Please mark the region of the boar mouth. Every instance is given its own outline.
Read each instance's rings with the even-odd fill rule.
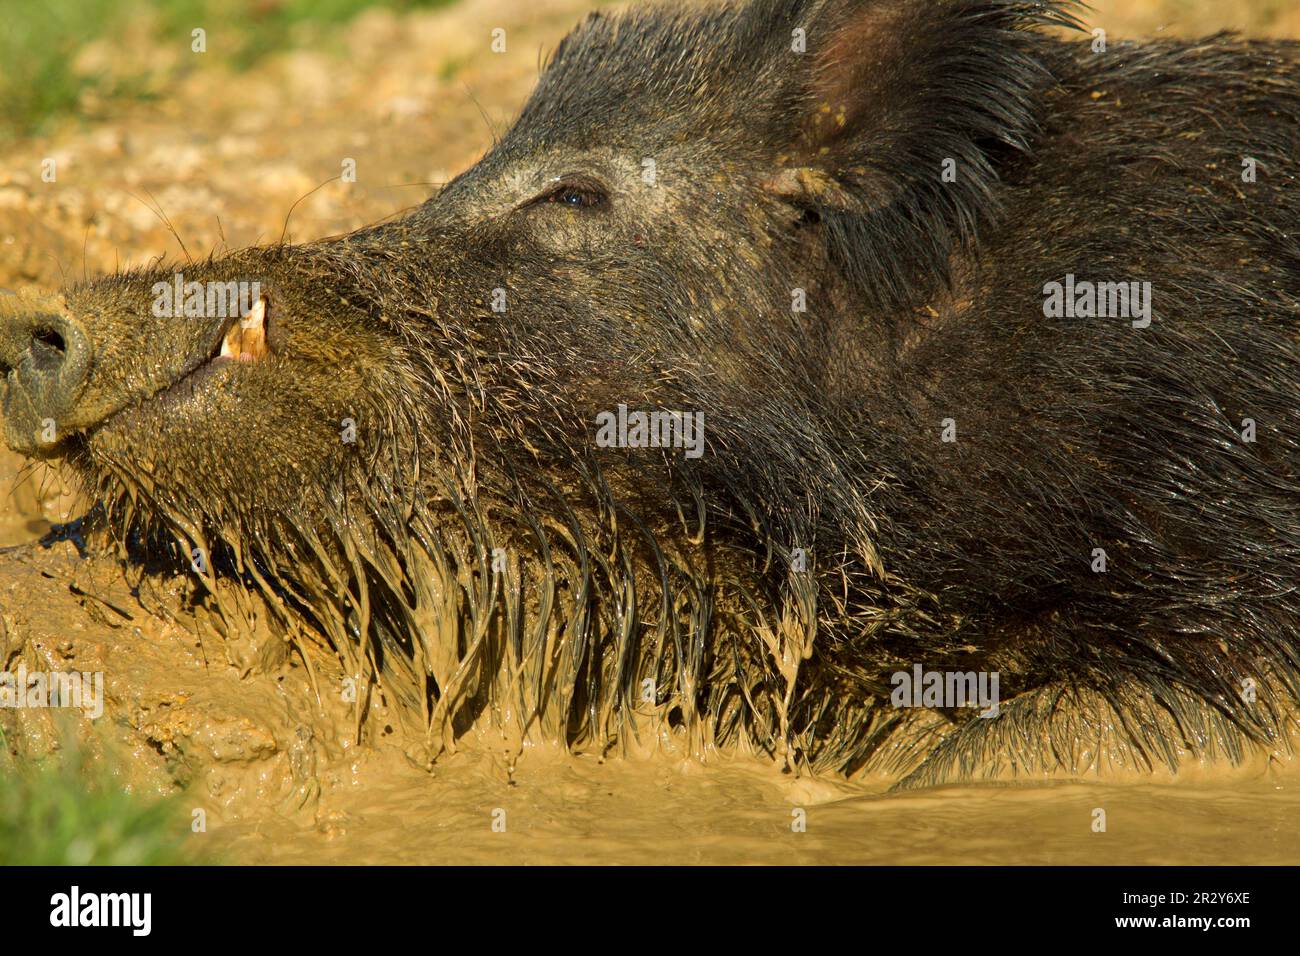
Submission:
[[[150,395],[120,410],[105,420],[105,424],[135,409],[150,405],[168,405],[192,396],[200,386],[219,374],[222,369],[235,363],[251,364],[263,361],[270,355],[267,336],[268,305],[266,297],[261,297],[244,317],[232,317],[223,324],[217,343],[202,360],[185,369],[167,385]]]
[[[263,360],[268,355],[267,328],[269,305],[267,296],[261,296],[246,315],[228,322],[223,331],[219,353],[208,361],[236,360],[249,363]]]
[[[195,394],[202,385],[220,373],[222,369],[235,363],[252,364],[264,361],[270,354],[267,336],[268,301],[263,295],[244,317],[229,319],[222,327],[219,343],[201,362],[185,371],[168,385],[139,404],[170,404]]]
[[[126,414],[192,393],[227,362],[260,363],[271,354],[268,340],[270,308],[268,296],[260,295],[233,318],[222,322],[214,339],[184,347],[173,369],[149,370],[130,368],[138,357],[119,368],[113,349],[87,332],[83,319],[70,310],[66,298],[29,295],[0,299],[0,380],[4,381],[5,441],[16,451],[40,459],[65,457],[72,443]],[[151,381],[135,384],[142,373]]]

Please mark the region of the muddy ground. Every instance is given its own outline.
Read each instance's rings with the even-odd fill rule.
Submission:
[[[316,684],[297,654],[269,666],[257,634],[233,642],[184,609],[178,580],[129,580],[111,557],[81,554],[73,541],[32,544],[87,506],[55,472],[0,451],[0,669],[102,672],[108,686],[104,717],[80,721],[79,737],[114,760],[123,786],[142,793],[179,794],[185,808],[206,811],[206,830],[188,838],[205,851],[236,862],[478,862],[1279,863],[1300,860],[1300,782],[1289,754],[1261,754],[1240,768],[1190,767],[1176,781],[1167,774],[1092,782],[1022,781],[1013,786],[948,787],[904,796],[884,795],[887,781],[798,780],[755,758],[717,754],[704,763],[678,758],[669,743],[655,755],[608,759],[531,749],[517,763],[492,739],[470,737],[462,751],[429,767],[418,742],[407,741],[377,703],[359,743],[349,705],[313,687],[337,686],[338,668],[324,653],[313,656]],[[52,288],[83,275],[292,236],[300,241],[340,233],[413,205],[479,156],[521,103],[536,75],[540,49],[550,48],[590,5],[572,0],[470,0],[443,11],[399,16],[379,11],[365,14],[344,33],[345,54],[297,51],[266,60],[247,73],[197,70],[162,102],[126,105],[106,123],[68,123],[43,138],[17,143],[0,156],[0,286]],[[1173,2],[1105,5],[1088,17],[1115,37],[1165,32],[1189,35],[1230,25],[1276,35],[1300,35],[1300,9]],[[20,755],[39,755],[57,746],[58,730],[47,711],[5,711],[0,728]],[[499,25],[509,30],[506,53],[489,51],[490,32]],[[357,183],[332,182],[344,159],[356,160]],[[42,159],[57,160],[57,182],[41,182]],[[1107,833],[1093,832],[1096,808],[1107,810]]]

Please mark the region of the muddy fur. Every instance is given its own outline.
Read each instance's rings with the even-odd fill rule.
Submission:
[[[601,753],[672,734],[697,754],[719,746],[769,754],[792,768],[851,773],[880,768],[913,785],[987,774],[1174,766],[1190,755],[1237,760],[1253,746],[1282,746],[1300,688],[1300,300],[1297,44],[1240,41],[1112,43],[1104,54],[1045,30],[1074,23],[1068,5],[1000,0],[762,0],[700,12],[655,8],[587,19],[554,52],[518,122],[481,162],[411,214],[335,240],[246,251],[182,268],[187,279],[259,280],[271,303],[266,361],[208,365],[227,323],[151,317],[149,288],[172,268],[115,276],[69,290],[56,308],[87,331],[95,361],[56,447],[87,480],[117,541],[134,554],[166,538],[210,557],[198,594],[234,628],[260,612],[310,660],[322,636],[366,687],[392,698],[439,753],[476,725]],[[999,672],[1002,714],[893,708],[890,674],[912,668]],[[619,406],[703,413],[706,452],[596,446],[596,416]],[[1065,278],[1152,282],[1153,319],[1044,317],[1043,285]],[[19,368],[21,339],[11,318],[0,361]],[[5,415],[23,416],[14,371]],[[1257,181],[1242,182],[1243,157],[1256,160]],[[795,28],[806,31],[807,52],[790,50]]]

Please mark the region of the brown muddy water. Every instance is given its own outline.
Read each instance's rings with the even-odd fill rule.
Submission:
[[[93,728],[82,718],[83,739],[112,755],[122,785],[145,794],[178,793],[182,809],[207,813],[207,831],[189,836],[194,848],[228,861],[245,863],[992,864],[1280,864],[1300,861],[1300,773],[1284,755],[1259,755],[1241,767],[1191,766],[1179,772],[1085,780],[1031,780],[887,793],[888,781],[857,783],[783,775],[770,761],[713,753],[702,760],[678,756],[667,738],[655,752],[606,758],[529,746],[518,756],[488,732],[468,736],[460,751],[428,768],[422,753],[404,741],[382,707],[371,708],[366,741],[358,746],[344,705],[317,702],[300,660],[268,668],[252,665],[258,648],[225,641],[181,614],[168,584],[142,587],[137,601],[111,562],[81,559],[70,543],[44,548],[16,548],[0,554],[0,655],[10,669],[103,672],[106,683],[106,713]],[[0,714],[7,740],[23,754],[47,753],[58,734],[48,711],[11,711]],[[336,680],[325,660],[317,660],[321,683]]]
[[[68,542],[35,548],[29,543],[86,507],[55,473],[0,451],[0,593],[0,661],[6,668],[103,671],[108,695],[104,718],[80,727],[87,745],[113,754],[123,786],[143,793],[178,794],[183,807],[207,812],[207,832],[189,837],[197,847],[243,863],[1272,864],[1300,862],[1300,768],[1290,753],[1258,754],[1241,767],[1191,765],[1180,772],[950,786],[898,794],[887,783],[793,778],[758,757],[721,754],[685,759],[667,741],[652,753],[605,758],[529,747],[516,759],[485,733],[430,768],[378,704],[367,717],[368,735],[360,745],[344,707],[318,704],[300,659],[265,664],[257,637],[227,642],[206,622],[181,614],[172,583],[148,583],[134,596],[111,561],[81,558]],[[412,203],[475,159],[522,100],[535,77],[537,50],[554,44],[590,5],[579,0],[486,0],[408,16],[368,12],[347,32],[344,56],[305,50],[279,56],[244,74],[192,72],[165,102],[127,106],[111,121],[67,126],[0,155],[0,286],[55,289],[66,275],[108,270],[179,252],[173,237],[140,197],[152,196],[192,249],[275,239],[293,202],[336,173],[341,154],[385,175],[323,187],[298,205],[289,235],[304,240],[351,229]],[[1103,3],[1087,18],[1115,36],[1205,32],[1225,26],[1296,36],[1300,21],[1295,5],[1171,2]],[[5,737],[20,755],[41,755],[55,746],[57,728],[45,712],[0,712]],[[483,39],[502,21],[512,26],[510,53],[491,55]],[[40,183],[41,158],[61,158],[58,189]]]
[[[570,758],[529,758],[511,786],[466,762],[448,762],[436,778],[368,788],[347,800],[342,834],[331,840],[303,839],[298,828],[285,820],[233,826],[221,838],[239,859],[278,863],[336,862],[582,864],[1285,864],[1300,860],[1300,791],[1266,779],[1234,785],[1120,787],[1082,784],[939,788],[911,795],[882,796],[821,784],[787,783],[762,766],[711,766],[665,761],[606,763]],[[1092,832],[1095,809],[1107,812],[1107,832]]]

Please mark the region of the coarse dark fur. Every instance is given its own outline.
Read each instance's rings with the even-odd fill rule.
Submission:
[[[1296,239],[1300,96],[1296,44],[1235,39],[1111,43],[1105,53],[1051,31],[1074,24],[1068,5],[1007,0],[757,0],[747,5],[590,16],[556,50],[516,125],[484,159],[413,213],[332,241],[254,249],[184,268],[186,280],[257,279],[270,297],[269,357],[259,363],[209,363],[227,322],[151,318],[149,288],[172,270],[129,273],[68,290],[61,314],[84,327],[95,356],[57,447],[87,479],[121,540],[151,526],[230,564],[241,587],[202,573],[217,609],[238,621],[259,591],[286,640],[322,633],[355,673],[380,684],[442,749],[476,725],[599,751],[667,732],[697,751],[740,746],[823,772],[882,768],[916,784],[978,774],[1172,765],[1189,754],[1238,759],[1250,746],[1283,746],[1300,690],[1300,247]],[[892,707],[891,673],[924,669],[999,673],[1000,716]],[[619,406],[703,413],[706,453],[596,446],[596,416]],[[1065,278],[1152,282],[1153,319],[1045,317],[1044,285]],[[11,319],[5,365],[19,367],[24,339]]]

